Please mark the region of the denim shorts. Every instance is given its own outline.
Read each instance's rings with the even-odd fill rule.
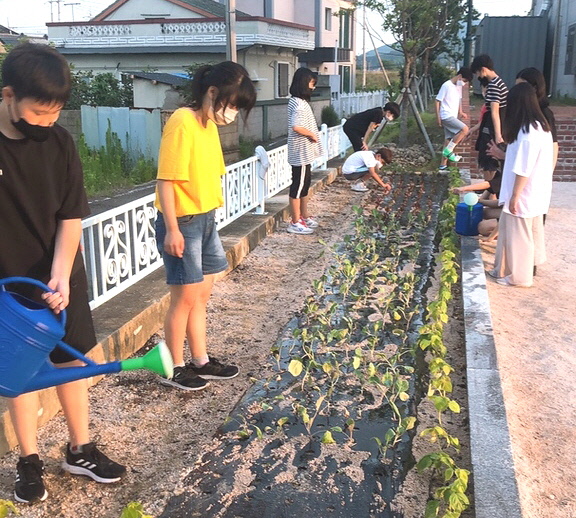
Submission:
[[[166,272],[166,281],[168,285],[181,285],[198,283],[204,281],[204,275],[216,274],[225,271],[228,267],[227,258],[217,231],[215,221],[215,210],[208,213],[184,216],[177,218],[179,228],[185,239],[184,253],[182,258],[172,256],[164,251],[164,242],[166,234],[166,229],[163,215],[159,212],[155,223],[156,231],[156,239],[159,252],[162,256]]]

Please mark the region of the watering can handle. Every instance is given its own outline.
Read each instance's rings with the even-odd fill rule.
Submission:
[[[29,284],[34,285],[46,292],[54,293],[55,291],[40,281],[32,278],[15,276],[17,277],[11,277],[0,279],[0,286],[2,290],[6,290],[5,289],[4,285],[8,284],[19,283]],[[62,310],[57,316],[59,316],[62,327],[64,328],[66,324],[66,311]]]

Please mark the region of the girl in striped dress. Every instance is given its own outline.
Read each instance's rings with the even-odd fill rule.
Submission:
[[[288,225],[287,231],[296,234],[311,234],[318,224],[309,214],[307,206],[309,189],[311,181],[311,163],[321,154],[319,140],[318,126],[309,102],[316,83],[316,74],[307,68],[300,68],[295,72],[290,89],[291,98],[288,104],[288,161],[292,168],[292,181],[289,197],[291,220]]]

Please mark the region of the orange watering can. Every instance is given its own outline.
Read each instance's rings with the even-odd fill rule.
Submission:
[[[165,344],[161,343],[142,357],[102,364],[96,363],[62,341],[65,334],[66,312],[62,311],[57,315],[46,306],[16,293],[5,290],[7,284],[25,283],[34,285],[49,293],[53,291],[43,283],[34,279],[23,277],[11,277],[0,280],[0,396],[15,397],[23,393],[61,384],[84,378],[128,370],[145,369],[170,378],[173,374],[173,364],[170,352]],[[55,347],[59,347],[87,365],[81,367],[56,368],[49,359],[49,354]]]

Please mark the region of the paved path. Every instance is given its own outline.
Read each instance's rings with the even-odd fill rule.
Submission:
[[[576,183],[554,182],[552,205],[546,223],[547,263],[539,267],[534,287],[529,289],[508,288],[487,280],[499,369],[507,414],[523,518],[576,518],[576,414]],[[483,245],[483,256],[487,267],[492,266],[494,246]]]

